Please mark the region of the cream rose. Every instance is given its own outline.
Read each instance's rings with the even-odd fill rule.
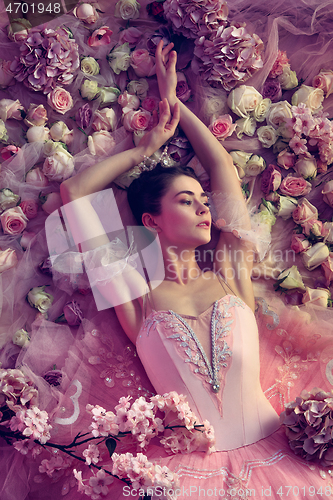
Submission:
[[[22,233],[25,229],[29,220],[25,215],[20,207],[18,206],[6,210],[1,214],[0,219],[1,225],[4,233],[11,235],[17,235]]]
[[[0,102],[0,118],[4,121],[10,119],[23,120],[22,113],[20,112],[24,111],[24,108],[18,99],[14,101],[10,99],[1,99]]]
[[[74,164],[72,155],[63,148],[59,149],[55,153],[47,157],[45,160],[42,168],[45,175],[49,180],[61,182],[69,178],[72,174],[74,170]]]
[[[269,98],[266,98],[261,101],[260,101],[256,107],[253,112],[253,118],[258,122],[263,122],[266,118],[269,112],[272,102]]]
[[[301,254],[303,263],[306,268],[311,271],[322,264],[326,260],[329,255],[329,249],[327,245],[323,242],[318,242],[308,249]]]
[[[297,206],[297,199],[287,196],[279,196],[277,217],[279,215],[282,219],[286,220],[292,217],[292,215],[294,211]]]
[[[272,126],[268,125],[266,126],[262,126],[257,129],[257,133],[259,141],[260,141],[262,146],[266,148],[270,148],[277,140],[278,136],[276,131]]]
[[[242,85],[235,89],[230,92],[227,102],[229,107],[234,113],[243,118],[247,117],[250,113],[254,111],[258,105],[263,99],[262,95],[254,88],[255,87]]]
[[[105,130],[101,130],[100,132],[95,132],[90,136],[88,138],[88,147],[91,154],[101,156],[110,154],[114,148],[116,144],[114,139],[109,132]]]
[[[298,175],[303,177],[308,180],[312,179],[316,176],[317,172],[317,163],[315,158],[311,156],[309,157],[302,156],[297,159],[297,160],[294,166],[294,170]]]
[[[94,115],[92,126],[93,130],[96,131],[106,130],[108,131],[116,129],[117,119],[116,114],[112,108],[104,108],[101,110],[97,110]]]
[[[29,127],[34,126],[44,126],[48,119],[47,114],[47,112],[43,105],[31,104],[30,105],[27,114],[24,120],[25,124]]]
[[[266,163],[263,157],[259,155],[253,154],[252,154],[246,164],[244,169],[245,173],[245,175],[250,176],[256,176],[260,174],[266,167]]]
[[[129,82],[127,86],[127,90],[129,94],[134,94],[140,98],[142,100],[146,98],[148,93],[149,87],[148,81],[144,78],[140,78],[139,80],[133,80]]]
[[[95,80],[91,80],[85,79],[81,85],[80,92],[82,98],[85,99],[92,100],[96,97],[100,90],[98,86],[98,84]]]
[[[4,121],[1,118],[0,120],[0,141],[5,142],[8,140],[7,129],[6,129]]]
[[[89,75],[93,76],[97,75],[100,71],[100,67],[98,63],[94,58],[89,56],[90,57],[84,57],[81,61],[81,71],[86,74]]]
[[[131,60],[129,43],[125,43],[120,46],[114,48],[109,54],[107,58],[110,66],[114,73],[119,74],[123,71],[127,71],[130,65]]]
[[[73,15],[85,23],[91,25],[89,24],[94,24],[97,20],[99,16],[98,13],[92,4],[88,3],[82,3],[75,7],[73,11]]]
[[[73,139],[74,132],[67,127],[66,123],[62,121],[59,121],[54,123],[50,129],[49,134],[53,141],[59,142],[60,141],[66,144],[66,145],[70,145],[72,143]]]
[[[58,112],[58,113],[63,114],[67,113],[73,106],[73,100],[71,95],[68,91],[61,87],[57,87],[51,91],[47,96],[47,102],[51,108]]]
[[[7,250],[0,250],[0,273],[4,272],[16,266],[18,261],[18,259],[15,250],[10,248],[5,249]]]
[[[1,213],[6,210],[6,209],[15,207],[18,203],[20,198],[20,196],[15,194],[14,193],[13,191],[7,188],[4,188],[0,190],[0,213]]]
[[[298,205],[294,210],[292,214],[293,219],[296,224],[302,224],[308,220],[313,219],[317,219],[318,217],[318,211],[316,207],[309,202],[306,198],[303,198],[298,201]]]
[[[314,77],[312,84],[314,88],[318,88],[323,90],[323,91],[326,95],[326,99],[333,91],[333,71],[331,70],[321,70],[319,74]]]
[[[45,286],[41,286],[39,287],[35,287],[30,290],[27,296],[27,300],[31,306],[37,308],[40,313],[46,313],[51,306],[53,301],[53,296],[45,292]]]
[[[333,208],[333,180],[331,180],[325,183],[321,192],[323,196],[323,201]]]
[[[283,73],[277,77],[282,89],[287,90],[292,89],[298,86],[298,81],[296,72],[291,70],[290,66],[285,66],[283,69]]]
[[[239,140],[240,139],[242,138],[244,134],[248,136],[253,136],[256,130],[257,123],[255,119],[253,117],[247,116],[247,117],[236,120],[235,125],[236,129],[236,134]]]
[[[17,331],[16,332],[13,336],[12,340],[13,344],[17,345],[22,348],[24,348],[28,346],[30,341],[30,338],[27,331],[23,329],[21,329]]]
[[[296,265],[294,265],[289,268],[283,271],[278,275],[277,279],[278,281],[282,280],[279,284],[280,287],[286,289],[291,289],[298,288],[304,290],[305,290],[305,286],[302,280],[302,278],[300,274]]]
[[[47,127],[41,126],[33,126],[28,129],[26,134],[28,142],[30,143],[37,142],[43,142],[49,140],[49,130]]]
[[[322,89],[304,85],[302,85],[292,96],[291,103],[292,101],[292,105],[297,106],[301,103],[303,103],[309,108],[312,113],[316,113],[322,109],[322,104],[324,97],[324,93]]]
[[[329,289],[319,288],[314,289],[307,287],[306,286],[305,292],[303,295],[302,299],[302,303],[305,304],[309,304],[323,307],[327,307],[328,305],[328,300],[330,297],[330,291]]]
[[[114,16],[120,18],[124,20],[136,19],[139,17],[140,13],[139,11],[141,6],[140,5],[136,0],[120,0],[116,3],[115,7]]]
[[[267,117],[267,124],[271,126],[275,129],[277,129],[287,121],[285,120],[292,118],[291,106],[288,101],[281,101],[271,105]]]
[[[100,87],[98,97],[102,105],[103,104],[112,103],[117,101],[118,97],[120,94],[120,90],[116,87]]]
[[[321,236],[323,236],[324,240],[323,239],[324,242],[333,243],[333,222],[329,222],[327,221],[323,223],[322,228]]]

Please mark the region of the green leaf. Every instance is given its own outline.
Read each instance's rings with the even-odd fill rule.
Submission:
[[[109,453],[110,458],[111,457],[116,448],[117,444],[116,440],[112,438],[107,438],[109,439],[106,439],[105,443]]]

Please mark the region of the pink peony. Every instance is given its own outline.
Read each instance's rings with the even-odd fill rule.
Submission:
[[[276,191],[279,187],[280,186],[282,177],[279,168],[271,164],[262,172],[261,177],[261,189],[265,195],[267,195],[272,191]]]
[[[89,37],[87,42],[90,47],[97,47],[106,45],[110,44],[111,40],[111,37],[113,33],[111,29],[107,26],[102,26],[102,27],[94,31],[90,37]]]
[[[47,112],[43,105],[31,104],[30,105],[27,114],[24,120],[24,121],[29,127],[34,126],[44,126],[48,119],[47,114]]]
[[[27,225],[28,219],[25,215],[20,207],[17,206],[6,210],[1,214],[0,219],[1,225],[4,233],[14,236],[22,233],[25,229]]]
[[[25,182],[34,186],[39,187],[46,187],[49,183],[49,182],[47,178],[43,172],[40,167],[38,167],[31,169],[26,175],[26,177]]]
[[[217,139],[222,140],[230,136],[234,132],[236,125],[232,123],[232,119],[230,115],[226,114],[227,115],[222,115],[217,118],[209,125],[209,129]]]
[[[13,62],[9,61],[0,60],[0,89],[4,89],[11,85],[15,84],[14,75],[10,69],[11,63]]]
[[[97,20],[99,16],[98,13],[93,5],[89,3],[82,3],[75,7],[75,8],[73,12],[73,15],[86,24],[94,24]]]
[[[64,114],[68,111],[73,107],[73,100],[70,93],[66,90],[61,87],[57,87],[51,91],[47,96],[47,102],[51,108],[60,113]]]
[[[88,138],[88,147],[91,154],[101,156],[105,155],[109,155],[114,148],[116,144],[114,139],[109,132],[105,130],[98,131],[100,132],[95,132],[90,136]]]
[[[141,110],[136,110],[138,111],[132,110],[126,113],[123,118],[123,124],[126,130],[133,132],[135,130],[144,130],[148,128],[151,116],[151,115],[148,111],[139,109]]]
[[[14,101],[10,99],[1,99],[0,102],[0,118],[4,121],[8,120],[6,119],[11,119],[22,120],[22,116],[21,111],[24,111],[24,107],[23,107],[18,99]]]
[[[330,287],[330,284],[333,280],[333,253],[331,252],[330,251],[329,255],[325,261],[321,263],[321,268],[324,274],[326,281],[326,286]]]
[[[9,159],[13,156],[20,151],[20,148],[14,145],[10,145],[3,147],[0,151],[1,157],[4,161]]]
[[[22,210],[26,217],[30,220],[36,217],[37,215],[39,205],[37,201],[33,199],[31,199],[27,200],[21,201],[20,206]]]
[[[131,53],[130,64],[138,77],[147,77],[151,76],[155,74],[155,59],[149,53],[146,49],[136,49]]]
[[[15,267],[18,261],[18,259],[15,250],[10,248],[5,249],[7,250],[0,250],[0,273],[4,272],[11,268]]]
[[[287,175],[282,181],[280,187],[280,192],[285,195],[295,197],[299,196],[303,196],[307,194],[311,191],[312,185],[302,177],[298,177],[291,175]]]

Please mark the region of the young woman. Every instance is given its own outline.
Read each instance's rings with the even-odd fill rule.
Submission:
[[[129,190],[129,202],[136,218],[150,231],[158,235],[164,262],[165,278],[157,288],[147,286],[141,275],[129,263],[124,272],[100,286],[99,290],[110,303],[117,299],[116,314],[126,334],[134,344],[149,378],[157,393],[175,391],[186,396],[191,408],[201,421],[209,420],[215,429],[216,451],[209,456],[202,452],[169,456],[159,447],[151,447],[148,455],[180,475],[178,498],[209,496],[216,498],[242,498],[250,496],[280,498],[289,486],[293,487],[293,498],[304,498],[312,486],[317,490],[329,487],[329,480],[324,480],[316,467],[296,457],[290,449],[276,413],[265,397],[259,383],[259,357],[258,334],[254,313],[254,296],[251,282],[252,248],[250,244],[250,222],[238,180],[230,156],[204,125],[176,96],[176,56],[171,44],[163,49],[161,42],[156,50],[156,70],[161,98],[158,124],[142,138],[138,146],[100,162],[61,184],[61,194],[74,239],[83,242],[82,251],[90,251],[108,244],[108,239],[90,201],[94,193],[104,189],[118,176],[136,165],[159,149],[174,133],[178,122],[191,143],[198,158],[209,174],[217,215],[215,223],[221,229],[212,270],[202,272],[196,260],[196,248],[209,242],[212,221],[207,195],[193,174],[186,169],[157,167],[133,182]]]

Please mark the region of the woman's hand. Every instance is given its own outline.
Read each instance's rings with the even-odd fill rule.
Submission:
[[[150,156],[154,153],[169,139],[174,135],[177,126],[179,122],[180,114],[179,105],[175,104],[172,115],[171,115],[169,103],[165,97],[159,104],[159,120],[157,125],[143,136],[139,142],[138,147],[143,149],[143,154],[146,156]]]
[[[156,65],[156,72],[161,99],[167,98],[172,110],[177,100],[176,94],[177,78],[176,71],[177,53],[171,49],[175,44],[171,43],[163,49],[163,41],[161,40],[157,46],[155,55]]]

